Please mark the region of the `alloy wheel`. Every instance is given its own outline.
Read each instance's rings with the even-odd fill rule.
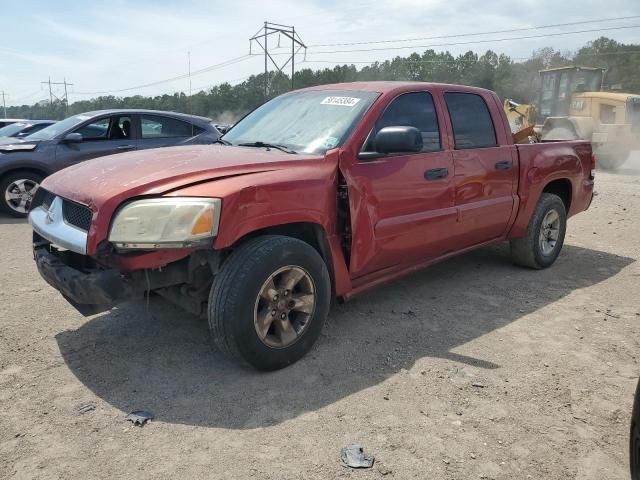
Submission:
[[[296,342],[302,335],[310,323],[315,309],[316,299],[314,282],[308,272],[297,266],[284,266],[273,273],[264,283],[255,302],[254,315],[254,323],[257,335],[264,344],[272,348],[285,348]]]
[[[20,214],[26,214],[29,210],[35,194],[40,185],[36,181],[29,179],[16,179],[8,185],[4,193],[6,202],[9,207]]]

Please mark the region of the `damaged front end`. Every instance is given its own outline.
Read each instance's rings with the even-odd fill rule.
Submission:
[[[88,254],[89,233],[93,219],[93,211],[87,206],[56,195],[40,188],[28,218],[34,232],[33,242],[34,258],[41,276],[64,296],[82,315],[90,315],[107,310],[120,303],[147,297],[154,291],[192,313],[203,316],[206,312],[207,293],[218,264],[219,253],[209,247],[217,226],[220,200],[211,199],[149,199],[125,203],[118,211],[112,226],[109,240],[102,241],[95,252]],[[199,215],[182,238],[176,238],[172,232],[185,228],[161,229],[158,235],[156,227],[172,218],[185,219],[184,212],[195,209]],[[149,209],[161,209],[163,214],[157,222]],[[131,231],[147,233],[139,241],[131,236]],[[129,225],[138,217],[146,222],[142,227]],[[166,230],[175,237],[161,236]],[[125,218],[118,225],[117,218]]]
[[[81,313],[86,316],[106,311],[118,304],[147,297],[153,292],[178,305],[193,314],[201,316],[206,315],[207,293],[218,264],[218,256],[216,251],[197,251],[185,258],[158,268],[137,270],[126,272],[97,263],[93,258],[57,247],[36,233],[34,233],[33,251],[36,264],[41,276]]]
[[[34,232],[34,257],[39,273],[50,285],[60,291],[64,298],[70,303],[81,313],[86,316],[107,310],[119,303],[138,298],[142,298],[144,291],[137,288],[133,279],[126,276],[114,269],[104,269],[95,264],[89,257],[67,250],[62,250],[54,246]]]

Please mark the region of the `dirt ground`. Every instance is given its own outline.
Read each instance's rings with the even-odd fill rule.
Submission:
[[[294,479],[595,479],[628,479],[628,424],[640,353],[640,152],[620,174],[597,173],[597,196],[590,210],[570,220],[566,245],[555,266],[544,271],[529,271],[510,265],[507,246],[487,248],[438,265],[334,307],[319,343],[303,361],[276,373],[259,374],[226,361],[211,348],[205,323],[155,298],[150,304],[127,304],[109,313],[84,319],[38,276],[31,255],[29,225],[0,216],[0,479],[221,478]],[[353,471],[340,465],[340,447],[357,442],[377,458],[373,469]],[[124,420],[128,412],[142,409],[154,413],[155,420],[141,429]],[[96,408],[81,414],[80,407],[90,402]]]

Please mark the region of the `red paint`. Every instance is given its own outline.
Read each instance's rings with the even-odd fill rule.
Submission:
[[[380,92],[380,96],[364,116],[345,145],[322,156],[292,155],[273,150],[219,146],[177,147],[128,153],[83,163],[48,177],[43,183],[44,188],[62,196],[89,205],[95,213],[89,235],[88,254],[95,256],[99,244],[107,239],[111,220],[118,206],[133,198],[147,196],[196,196],[221,198],[223,202],[219,233],[212,246],[217,249],[227,249],[249,233],[272,226],[297,222],[315,223],[323,229],[330,255],[337,296],[348,297],[366,288],[470,249],[523,235],[542,190],[551,181],[561,179],[571,184],[571,216],[589,207],[593,193],[593,180],[590,176],[592,156],[589,142],[555,142],[547,144],[513,145],[505,114],[496,95],[484,89],[438,84],[402,82],[363,82],[312,87],[308,90],[364,90]],[[441,134],[442,151],[381,158],[374,161],[359,161],[357,155],[378,117],[397,95],[425,90],[434,97]],[[498,146],[480,149],[455,150],[450,119],[444,101],[443,93],[453,91],[479,94],[489,106],[496,130]],[[188,255],[190,251],[172,250],[108,259],[122,271],[159,267]],[[345,262],[337,220],[337,188],[339,175],[343,176],[348,186],[352,234],[350,263]],[[424,172],[435,168],[447,168],[450,174],[444,179],[425,181]],[[510,170],[495,170],[495,163],[509,160],[513,166]]]

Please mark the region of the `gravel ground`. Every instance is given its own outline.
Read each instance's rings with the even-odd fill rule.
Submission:
[[[597,195],[590,210],[571,219],[565,248],[554,266],[544,271],[529,271],[510,265],[506,245],[479,250],[368,292],[346,304],[334,307],[319,343],[303,361],[276,373],[261,374],[238,367],[220,357],[210,346],[206,324],[157,299],[147,304],[129,304],[86,320],[39,278],[30,254],[30,230],[24,222],[0,217],[0,263],[3,275],[0,296],[0,478],[74,479],[113,478],[195,479],[210,478],[309,479],[357,478],[438,479],[627,479],[628,424],[638,367],[640,320],[640,153],[618,174],[597,173]],[[377,458],[373,469],[353,470],[340,466],[340,448],[357,442]],[[124,420],[128,412],[141,409],[152,411],[155,420],[141,429]],[[80,408],[89,402],[95,409],[80,413]]]

